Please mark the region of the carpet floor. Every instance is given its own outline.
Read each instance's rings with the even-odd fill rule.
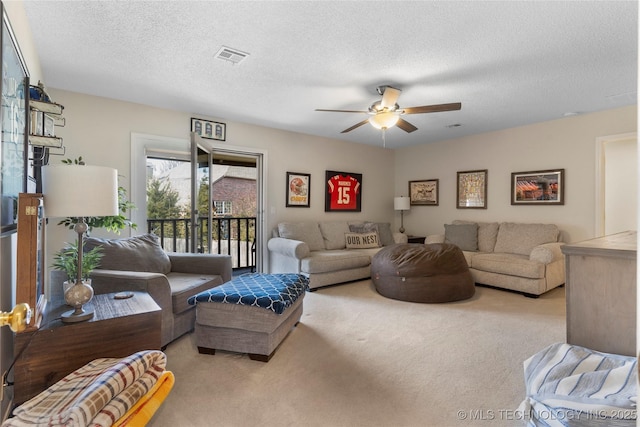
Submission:
[[[514,412],[524,397],[523,361],[552,343],[565,341],[565,288],[557,288],[534,300],[519,294],[485,287],[477,287],[475,296],[469,300],[443,304],[417,304],[387,299],[377,294],[370,279],[306,293],[301,321],[284,341],[268,363],[253,361],[245,355],[219,351],[214,356],[198,354],[193,333],[185,335],[167,347],[168,367],[176,376],[175,386],[150,423],[151,427],[180,426],[428,426],[509,426],[526,425]]]

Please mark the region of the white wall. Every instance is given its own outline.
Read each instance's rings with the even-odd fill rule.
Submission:
[[[444,233],[444,224],[456,219],[470,219],[480,221],[509,221],[555,223],[563,230],[563,239],[569,243],[595,237],[595,166],[596,138],[604,136],[637,131],[637,106],[633,106],[567,118],[431,144],[395,150],[395,189],[397,195],[407,195],[409,180],[440,179],[440,206],[413,206],[409,212],[405,212],[405,226],[408,234],[420,235]],[[510,173],[515,172],[542,170],[565,168],[565,204],[561,206],[511,206],[510,201]],[[456,209],[456,171],[488,169],[487,209]]]
[[[393,151],[379,147],[345,142],[227,121],[219,117],[208,118],[227,123],[225,145],[255,148],[268,154],[266,204],[266,230],[270,231],[277,222],[291,220],[314,220],[363,219],[389,222],[393,220],[393,178],[394,172]],[[49,93],[54,101],[63,105],[66,127],[56,129],[56,135],[62,136],[66,149],[65,158],[76,158],[81,155],[88,164],[116,167],[121,175],[120,182],[131,194],[130,146],[131,133],[158,135],[167,138],[174,138],[188,142],[191,114],[161,109],[115,100],[48,88]],[[326,169],[363,174],[362,197],[362,211],[358,213],[324,213],[324,179]],[[311,173],[311,208],[286,208],[286,171]],[[57,221],[52,221],[47,228],[47,254],[51,254],[59,249],[64,242],[75,238],[73,232],[56,225]],[[61,157],[51,156],[50,164],[60,163]],[[139,224],[138,232],[144,232],[147,224]]]

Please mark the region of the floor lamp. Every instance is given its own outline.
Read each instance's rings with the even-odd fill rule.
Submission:
[[[401,196],[399,197],[395,197],[394,200],[394,210],[402,212],[401,213],[401,226],[399,230],[400,233],[404,233],[405,230],[403,224],[403,214],[405,210],[409,210],[410,208],[410,201],[409,197]]]
[[[49,165],[42,168],[42,185],[44,200],[44,216],[48,218],[55,218],[78,217],[78,222],[74,225],[74,230],[77,234],[78,261],[76,281],[74,285],[65,292],[65,301],[74,307],[73,311],[65,312],[62,316],[62,321],[68,323],[84,321],[93,318],[93,311],[87,311],[83,309],[83,305],[89,302],[93,296],[93,290],[89,284],[85,284],[82,279],[83,237],[88,228],[84,217],[113,216],[118,214],[118,195],[117,170],[112,168],[83,165]]]

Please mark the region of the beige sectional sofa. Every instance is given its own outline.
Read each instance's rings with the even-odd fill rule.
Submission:
[[[445,234],[428,236],[424,243],[451,242],[461,247],[476,283],[521,292],[527,296],[536,297],[565,283],[565,262],[561,247],[561,232],[555,224],[534,224],[505,222],[501,223],[493,222],[489,223],[464,221],[455,221],[445,225]]]
[[[382,223],[355,221],[329,221],[319,222],[312,221],[308,222],[282,222],[274,229],[272,238],[268,241],[270,273],[298,273],[309,277],[309,289],[369,278],[370,274],[371,257],[379,251],[381,247],[396,243],[403,243],[407,241],[406,235],[391,232],[390,223]]]

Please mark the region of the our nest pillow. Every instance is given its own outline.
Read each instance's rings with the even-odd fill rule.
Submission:
[[[379,237],[377,232],[371,232],[367,233],[345,233],[346,249],[360,249],[375,248],[380,247]]]

